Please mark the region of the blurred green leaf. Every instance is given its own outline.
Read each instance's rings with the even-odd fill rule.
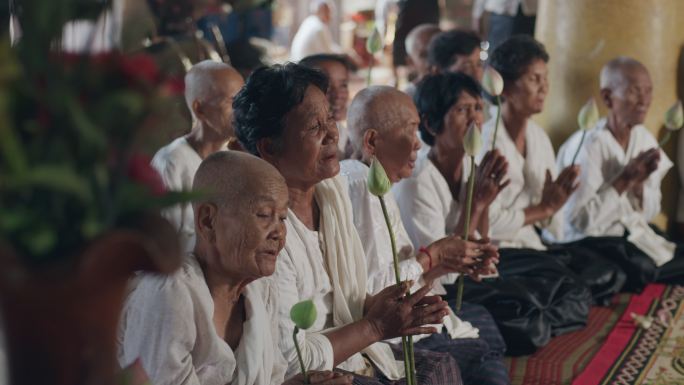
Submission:
[[[37,187],[41,187],[49,189],[56,193],[60,192],[72,195],[76,197],[86,204],[92,201],[92,194],[88,187],[87,181],[73,170],[64,165],[40,165],[28,170],[22,174],[11,176],[0,176],[4,182],[4,188],[15,191],[19,191],[25,189],[32,189]]]

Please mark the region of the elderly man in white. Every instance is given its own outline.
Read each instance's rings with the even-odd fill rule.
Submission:
[[[329,0],[312,0],[310,4],[310,15],[303,21],[294,37],[291,45],[290,58],[291,61],[298,61],[310,55],[326,53],[342,53],[341,47],[334,42],[330,28],[330,24],[335,5]]]
[[[167,189],[174,191],[186,191],[191,189],[194,175],[203,159],[216,151],[225,150],[227,141],[233,136],[232,117],[232,99],[244,83],[240,74],[227,64],[210,61],[204,61],[194,65],[185,77],[185,97],[187,105],[192,114],[194,123],[189,133],[176,139],[159,150],[152,159],[152,165],[159,173]],[[188,204],[181,204],[163,211],[163,216],[172,223],[179,235],[182,251],[189,252],[194,246],[194,227],[192,207]]]
[[[684,259],[679,248],[649,226],[649,222],[661,211],[661,181],[673,164],[659,146],[654,136],[642,125],[652,100],[652,84],[648,70],[636,60],[625,57],[619,57],[607,63],[602,70],[600,78],[602,100],[609,110],[607,115],[588,133],[578,157],[581,170],[578,189],[568,202],[565,213],[565,239],[570,241],[590,236],[612,237],[595,245],[603,254],[619,264],[628,276],[626,289],[639,290],[648,282],[655,281],[674,283],[684,282]],[[561,151],[572,154],[577,146],[572,137]],[[559,161],[567,162],[567,157],[559,157]]]
[[[286,231],[284,220],[287,212],[288,192],[283,178],[274,167],[255,157],[241,152],[218,152],[209,157],[199,166],[192,188],[203,193],[203,198],[194,204],[197,242],[180,270],[171,276],[147,275],[139,278],[126,301],[119,332],[119,360],[123,367],[139,358],[154,384],[221,385],[278,385],[284,383],[287,364],[278,346],[279,330],[276,314],[277,294],[268,277],[274,272],[278,253],[284,247]],[[351,376],[328,372],[313,372],[310,382],[338,385],[351,384]],[[287,385],[304,384],[302,376],[287,381]]]

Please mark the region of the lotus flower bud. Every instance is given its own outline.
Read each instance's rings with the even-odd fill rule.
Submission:
[[[588,130],[594,127],[597,123],[599,119],[599,113],[597,105],[593,97],[586,102],[580,110],[578,114],[578,123],[581,130]]]
[[[472,157],[477,156],[481,149],[483,144],[481,135],[480,130],[476,123],[473,121],[468,128],[463,140],[463,147],[467,155]]]
[[[682,108],[682,102],[678,100],[675,104],[668,109],[665,114],[665,125],[668,130],[673,131],[679,130],[684,124],[684,112]]]
[[[380,51],[383,47],[383,43],[382,38],[379,31],[375,26],[371,34],[367,39],[366,44],[366,50],[372,55]]]
[[[501,95],[504,87],[504,82],[502,77],[499,72],[490,66],[485,69],[481,83],[482,86],[490,95],[495,96]]]
[[[290,317],[297,327],[297,328],[305,330],[311,327],[316,320],[317,316],[317,311],[315,305],[312,300],[306,300],[295,304],[291,309],[290,313]]]
[[[634,321],[636,325],[644,329],[648,329],[652,326],[654,319],[652,318],[654,317],[641,315],[634,313],[629,314]]]
[[[381,163],[374,156],[371,161],[370,169],[368,175],[368,180],[367,180],[369,192],[374,195],[379,197],[383,196],[390,191],[391,186],[391,182],[388,177]]]

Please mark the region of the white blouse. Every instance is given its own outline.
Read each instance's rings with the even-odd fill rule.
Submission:
[[[525,157],[520,153],[501,120],[497,132],[496,147],[507,160],[509,165],[506,179],[510,180],[509,185],[502,190],[489,208],[490,234],[491,239],[501,247],[526,248],[541,250],[546,249],[535,229],[533,224],[525,225],[525,208],[540,202],[546,176],[546,170],[550,171],[553,178],[557,176],[555,153],[549,138],[544,129],[530,119],[525,130],[526,152]],[[535,224],[550,232],[555,239],[559,239],[562,234],[562,216],[557,213],[551,219]],[[495,118],[487,122],[483,127],[483,145],[480,159],[491,149],[495,128]]]
[[[119,327],[118,340],[118,358],[122,368],[140,358],[146,372],[154,384],[221,385],[281,385],[285,378],[286,362],[278,347],[279,335],[276,313],[277,295],[269,278],[260,279],[248,285],[243,292],[245,303],[246,318],[243,324],[243,334],[235,351],[217,334],[213,323],[214,305],[202,271],[195,257],[190,254],[181,269],[171,276],[145,275],[138,277],[134,288],[127,298]]]
[[[191,191],[194,177],[202,161],[197,152],[190,146],[185,137],[180,137],[158,150],[152,160],[151,165],[159,173],[166,188],[170,191]],[[184,203],[162,210],[162,214],[175,228],[178,234],[182,252],[190,252],[194,249],[195,239],[194,215],[191,203]]]

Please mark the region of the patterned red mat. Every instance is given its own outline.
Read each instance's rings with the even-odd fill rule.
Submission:
[[[509,368],[512,385],[569,385],[577,375],[579,375],[599,350],[610,332],[621,317],[630,302],[630,294],[620,294],[615,297],[610,307],[593,307],[590,311],[587,327],[582,330],[553,338],[550,343],[530,356],[507,358],[506,362]]]
[[[582,373],[573,381],[573,385],[684,385],[684,286],[649,285],[643,293],[631,299],[627,308],[601,348]],[[632,312],[637,314],[651,316],[655,319],[647,330],[636,326],[631,316]]]

